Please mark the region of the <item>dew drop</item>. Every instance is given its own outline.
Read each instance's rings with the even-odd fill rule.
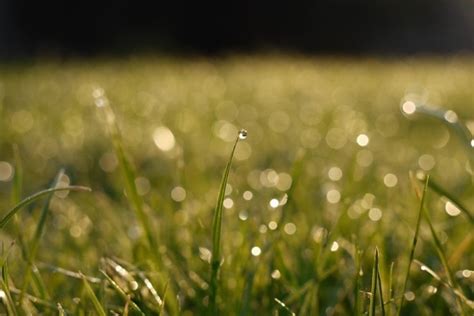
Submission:
[[[410,115],[415,113],[416,111],[416,105],[415,103],[411,101],[406,101],[402,106],[402,110],[405,114]]]
[[[445,210],[447,214],[454,217],[454,216],[458,216],[461,212],[461,211],[456,205],[449,201],[447,201],[445,205]]]
[[[253,248],[252,246],[251,253],[252,255],[256,257],[260,255],[261,253],[262,252],[260,247],[254,246]]]
[[[404,294],[405,298],[407,301],[411,301],[415,300],[416,296],[414,292],[410,291],[409,291]]]
[[[458,117],[456,113],[454,112],[455,111],[449,110],[445,112],[444,115],[445,120],[449,122],[450,123],[456,123],[458,121]]]
[[[239,139],[243,140],[247,138],[248,134],[247,130],[243,129],[242,128],[239,132]]]
[[[272,271],[271,276],[274,279],[279,279],[281,276],[281,274],[279,270],[278,269],[274,269],[276,270]]]
[[[365,134],[361,134],[357,136],[356,141],[359,146],[364,147],[368,145],[370,141],[369,137]]]

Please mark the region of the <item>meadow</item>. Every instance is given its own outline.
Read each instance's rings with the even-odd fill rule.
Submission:
[[[474,175],[474,59],[465,56],[388,59],[313,58],[297,56],[261,55],[211,59],[199,58],[142,57],[60,61],[42,60],[0,65],[0,167],[1,313],[11,315],[467,315],[474,314]]]

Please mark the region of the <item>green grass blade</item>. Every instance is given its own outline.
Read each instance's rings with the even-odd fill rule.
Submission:
[[[379,296],[381,311],[381,315],[384,316],[385,316],[385,311],[383,293],[382,281],[381,280],[380,270],[377,264],[377,272],[378,288]]]
[[[90,299],[93,305],[96,312],[99,316],[106,316],[106,313],[100,302],[86,278],[82,273],[80,273],[82,277],[83,285],[86,291],[86,292]]]
[[[391,316],[392,315],[392,311],[393,293],[393,278],[394,262],[392,262],[390,266],[389,277],[389,287],[388,291],[389,291],[387,310],[387,315]]]
[[[220,254],[221,242],[221,237],[223,210],[223,203],[228,177],[231,167],[236,147],[240,139],[245,139],[248,133],[244,130],[241,130],[237,136],[235,141],[228,161],[221,181],[218,197],[214,213],[212,224],[212,241],[211,272],[209,304],[210,310],[214,315],[217,314],[217,307],[216,303],[218,288],[218,273],[221,262]]]
[[[409,279],[411,264],[413,262],[414,256],[415,251],[418,239],[420,225],[422,217],[425,199],[427,191],[429,184],[429,175],[427,175],[426,178],[423,191],[421,198],[415,230],[408,263],[402,288],[400,306],[399,306],[397,315],[400,316],[403,306],[405,298],[405,293],[407,285]],[[414,182],[412,175],[411,176],[412,181]],[[417,188],[415,183],[415,188]]]
[[[167,290],[168,290],[169,281],[165,284],[163,292],[163,301],[160,307],[159,315],[165,315],[165,306]]]
[[[23,293],[25,293],[28,287],[37,251],[39,244],[43,234],[47,216],[49,212],[49,206],[53,193],[50,193],[47,197],[42,209],[38,223],[32,240],[29,249],[30,249],[27,256],[27,265],[26,270],[24,273],[25,277],[23,281],[22,290],[19,300],[21,306],[23,298]],[[56,177],[53,182],[50,188],[56,188],[61,178],[64,174],[64,170],[62,168]],[[46,291],[44,288],[42,292]]]
[[[374,257],[374,261],[372,270],[371,285],[371,292],[369,310],[368,316],[375,316],[376,305],[377,289],[378,268],[378,249],[376,248]]]
[[[435,192],[440,195],[445,197],[453,203],[469,220],[471,224],[474,224],[474,217],[472,214],[462,202],[451,194],[438,183],[431,179],[429,183],[429,187]]]
[[[433,226],[430,215],[426,208],[423,208],[425,218],[427,222],[431,233],[432,239],[433,244],[439,257],[447,276],[449,285],[462,293],[462,291],[457,283],[455,278],[450,267],[449,266],[448,261],[440,240]],[[462,304],[459,298],[456,296],[456,301],[459,309],[461,313],[461,315],[465,315]]]
[[[274,301],[284,310],[290,315],[292,316],[296,316],[296,313],[295,313],[282,301],[277,298],[274,298]]]
[[[15,164],[15,170],[13,180],[12,201],[13,204],[16,204],[20,202],[21,198],[22,192],[23,169],[20,155],[18,145],[15,144],[13,147],[13,151]]]
[[[415,263],[420,266],[420,270],[424,271],[434,278],[434,279],[438,281],[444,286],[450,290],[451,290],[453,294],[457,296],[460,300],[469,307],[474,310],[474,301],[473,301],[469,299],[459,290],[455,288],[454,287],[444,280],[434,271],[425,264],[424,263],[417,260],[414,260],[414,264]]]
[[[8,263],[6,259],[3,263],[2,268],[2,272],[1,285],[3,289],[3,291],[5,295],[8,314],[9,315],[15,315],[15,316],[19,315],[16,305],[11,295],[9,284],[9,282]]]
[[[52,188],[40,191],[24,199],[7,212],[7,213],[0,221],[0,229],[4,228],[11,219],[20,209],[29,204],[40,198],[53,192],[70,190],[71,191],[85,191],[90,192],[91,190],[90,188],[82,186],[65,186],[67,187]]]
[[[124,181],[127,198],[139,221],[145,234],[148,246],[154,254],[157,250],[157,242],[154,236],[150,221],[144,209],[143,205],[144,203],[138,192],[135,182],[135,171],[130,161],[127,156],[123,146],[122,136],[118,125],[115,118],[115,114],[105,95],[101,95],[95,99],[97,107],[101,110],[100,112],[103,116],[103,120],[105,121],[108,133],[111,139],[114,150],[117,157]]]

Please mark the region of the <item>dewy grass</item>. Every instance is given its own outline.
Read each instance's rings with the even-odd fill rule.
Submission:
[[[54,192],[61,191],[91,191],[91,189],[87,187],[83,186],[66,186],[64,187],[52,188],[40,191],[26,198],[12,208],[7,213],[0,221],[0,229],[4,228],[15,214],[22,208],[27,205],[44,196]]]
[[[426,196],[429,183],[429,175],[427,175],[426,178],[418,212],[418,214],[415,229],[415,233],[413,239],[409,258],[406,272],[402,287],[401,298],[400,304],[398,310],[398,316],[400,316],[403,306],[405,299],[405,293],[410,273],[411,265],[413,261],[418,238],[423,211]]]
[[[220,252],[221,244],[222,219],[223,213],[223,203],[229,174],[236,147],[239,141],[245,139],[247,136],[247,130],[240,130],[235,141],[222,178],[217,200],[212,223],[212,243],[211,266],[211,274],[209,292],[209,310],[214,314],[218,313],[217,301],[218,289],[218,275],[221,262]]]
[[[426,208],[423,208],[425,218],[428,224],[431,234],[433,243],[437,253],[445,270],[448,280],[449,285],[456,289],[462,293],[462,291],[458,285],[450,267],[449,267],[447,258],[439,238],[435,230],[431,221],[431,217]],[[457,296],[456,301],[461,314],[461,315],[465,315],[465,313],[461,302]]]
[[[445,189],[437,182],[435,182],[432,178],[429,183],[429,187],[435,192],[441,196],[443,196],[452,202],[469,220],[472,225],[474,225],[474,217],[472,214],[464,204],[452,194],[450,193]]]
[[[51,205],[39,244],[22,304],[19,303],[32,244],[41,219],[42,208],[51,192],[17,212],[1,230],[1,242],[6,246],[16,240],[9,257],[9,281],[1,290],[0,314],[15,314],[11,307],[15,305],[19,315],[56,314],[77,315],[97,314],[77,271],[83,271],[106,314],[138,314],[201,315],[209,313],[212,240],[211,224],[221,178],[239,125],[246,125],[255,135],[251,141],[238,143],[228,180],[220,242],[220,267],[217,273],[216,306],[221,315],[249,314],[253,315],[288,314],[275,297],[297,314],[368,315],[374,245],[379,248],[379,276],[376,294],[375,313],[380,316],[382,296],[387,316],[397,314],[420,200],[411,200],[405,175],[410,165],[432,172],[425,203],[431,215],[431,221],[461,294],[449,281],[423,213],[414,257],[433,269],[443,280],[442,285],[412,263],[401,315],[449,315],[455,312],[457,295],[469,316],[472,303],[472,218],[474,210],[472,168],[466,155],[469,138],[453,130],[456,112],[473,134],[473,57],[453,58],[448,65],[439,60],[417,58],[407,61],[341,60],[278,56],[230,56],[224,59],[151,58],[138,56],[130,59],[37,62],[34,67],[18,65],[0,68],[5,105],[0,116],[0,220],[32,190],[49,181],[61,167],[66,166],[73,183],[88,183],[96,193],[74,195]],[[406,95],[406,99],[430,102],[441,100],[454,105],[452,110],[438,113],[451,121],[440,125],[438,119],[405,120],[397,105],[409,87],[420,87],[422,95]],[[104,86],[117,112],[121,138],[117,140],[115,117],[105,109],[92,107],[94,88]],[[114,267],[104,268],[119,288],[99,273],[101,258],[111,258],[128,270],[138,284],[136,291]],[[162,305],[139,274],[144,273],[166,305]],[[440,209],[445,197],[463,213]],[[24,173],[21,166],[11,145],[16,143],[21,150]],[[220,154],[225,154],[218,179],[214,178]],[[289,195],[286,205],[273,206],[285,193]],[[298,151],[307,151],[304,161],[297,163]],[[260,247],[259,257],[248,251],[253,247]],[[6,285],[12,299],[8,311]],[[139,196],[126,188],[135,185]],[[146,222],[139,216],[140,202]],[[96,113],[104,116],[106,120],[95,120]],[[357,142],[361,132],[367,142]],[[391,261],[396,267],[388,274]],[[151,238],[157,245],[150,250]],[[428,285],[439,286],[437,293]],[[215,195],[211,188],[217,180]],[[297,164],[300,172],[291,172]]]

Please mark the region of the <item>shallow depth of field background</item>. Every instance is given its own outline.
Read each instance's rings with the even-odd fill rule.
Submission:
[[[386,315],[395,315],[403,294],[405,299],[402,315],[446,315],[459,313],[456,298],[463,294],[465,315],[471,315],[474,296],[473,198],[474,124],[474,75],[472,6],[462,1],[451,4],[438,0],[433,7],[421,1],[395,9],[389,5],[353,7],[343,1],[336,6],[303,6],[291,11],[275,4],[276,16],[260,17],[269,8],[262,6],[236,7],[230,19],[216,18],[225,8],[188,13],[182,25],[179,7],[132,7],[127,20],[125,3],[119,2],[112,12],[98,5],[90,16],[82,5],[74,15],[59,5],[40,7],[6,1],[0,17],[0,121],[0,216],[4,216],[14,203],[20,186],[22,198],[49,187],[61,168],[65,171],[59,183],[89,186],[93,192],[57,192],[53,196],[34,264],[38,269],[22,291],[28,260],[21,245],[31,246],[44,202],[39,200],[23,209],[0,233],[3,274],[0,311],[12,313],[9,297],[24,304],[16,308],[18,314],[45,314],[94,315],[99,311],[84,280],[89,284],[106,314],[128,314],[202,315],[209,312],[209,284],[211,272],[212,221],[221,179],[239,130],[246,129],[248,137],[238,142],[225,193],[222,229],[222,257],[217,304],[221,315],[341,315],[368,314],[374,253],[377,247]],[[471,213],[471,219],[445,197],[429,189],[425,203],[460,292],[444,285],[448,279],[425,218],[422,222],[406,292],[402,293],[420,202],[415,193],[426,173]],[[144,207],[155,245],[151,250],[132,204],[110,134],[111,122],[120,128],[122,146],[134,170],[134,184]],[[102,102],[107,102],[116,115],[104,117]],[[455,129],[460,123],[467,128],[463,139]],[[367,17],[354,18],[368,8]],[[82,24],[77,17],[96,22]],[[376,315],[383,314],[378,301]]]

